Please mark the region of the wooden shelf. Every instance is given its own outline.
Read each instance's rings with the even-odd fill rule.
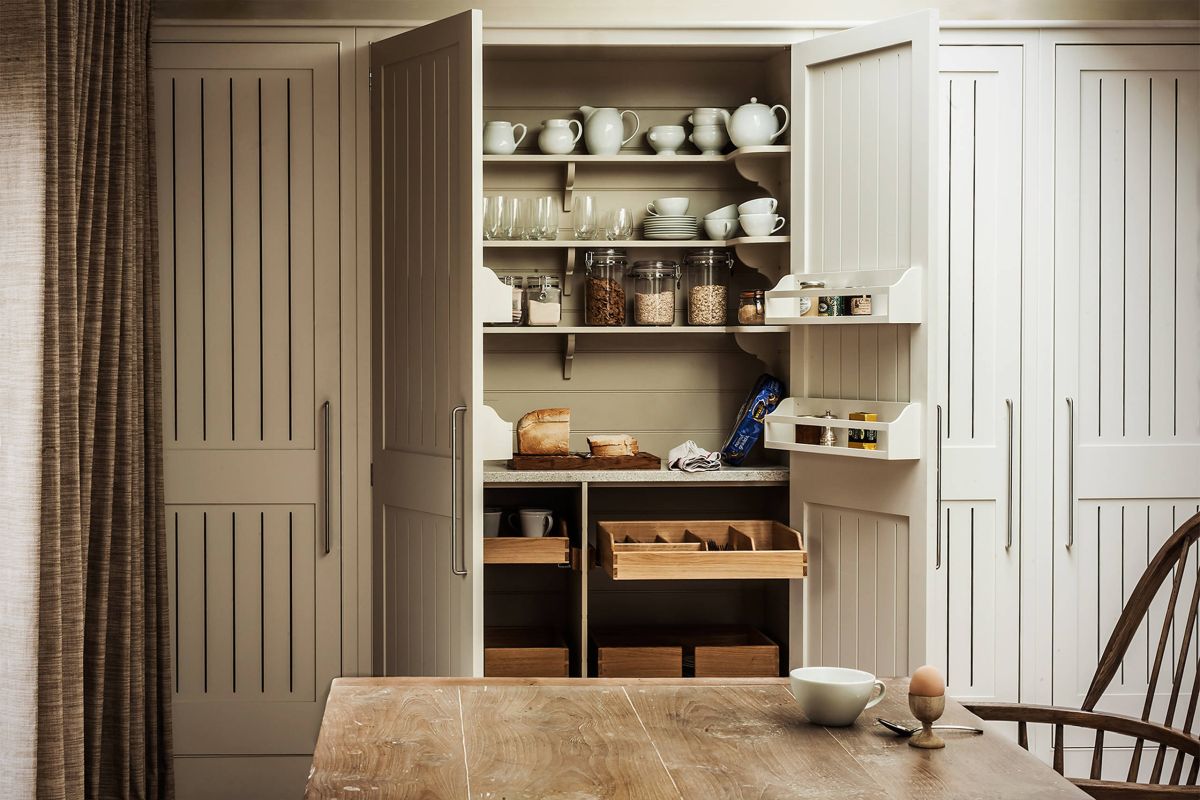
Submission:
[[[563,238],[552,240],[486,240],[482,242],[484,248],[562,249],[577,248],[614,248],[633,249],[666,248],[730,247],[782,245],[790,243],[791,237],[787,235],[774,235],[755,237],[737,237],[726,240],[696,239],[680,240],[664,240],[644,239],[611,241],[607,240],[578,240],[570,238]]]
[[[613,580],[796,579],[807,576],[808,555],[800,533],[780,523],[767,520],[694,520],[673,521],[597,522],[596,540],[600,563]],[[709,542],[720,548],[730,549],[709,549]]]
[[[484,537],[483,542],[483,564],[550,564],[561,565],[570,563],[570,545],[568,537],[543,537],[537,538],[515,537]]]
[[[769,323],[787,325],[844,325],[922,323],[923,319],[923,273],[921,267],[910,267],[902,269],[813,273],[793,273],[784,275],[775,288],[766,292],[766,318]],[[857,296],[866,294],[872,297],[872,315],[826,317],[800,315],[799,304],[800,298],[809,298],[815,303],[820,296]],[[799,288],[800,281],[824,281],[826,286],[817,288]]]
[[[645,153],[619,153],[615,155],[595,155],[580,153],[560,154],[521,153],[509,155],[483,155],[484,164],[523,164],[527,165],[576,163],[581,164],[648,164],[681,167],[690,165],[736,163],[749,160],[775,159],[790,155],[791,145],[767,145],[735,149],[728,153],[716,155],[684,154],[669,156]]]
[[[765,417],[764,447],[773,449],[830,456],[888,460],[909,460],[921,458],[921,433],[920,405],[913,403],[813,398],[784,398],[775,411]],[[824,446],[797,442],[797,427],[828,427],[840,432],[850,429],[878,430],[877,449],[873,450],[846,447],[844,433],[839,433],[839,446]],[[849,414],[859,411],[876,413],[879,421],[869,422],[848,419]],[[839,418],[826,420],[820,416],[828,409]]]
[[[688,326],[684,325],[662,326],[627,326],[610,327],[598,326],[490,326],[484,328],[484,334],[511,334],[524,335],[549,334],[727,334],[786,333],[790,327],[781,325],[773,326],[762,325],[756,326]]]

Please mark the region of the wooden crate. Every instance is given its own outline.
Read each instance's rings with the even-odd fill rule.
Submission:
[[[536,538],[514,537],[487,537],[483,539],[484,547],[484,564],[565,564],[570,562],[570,543],[568,537],[544,537]]]
[[[694,629],[685,635],[685,660],[691,657],[695,677],[778,677],[780,672],[780,655],[779,646],[762,632],[750,626],[731,626],[727,628],[708,628]]]
[[[691,579],[804,578],[807,574],[807,553],[800,533],[780,523],[767,520],[706,520],[700,521],[597,522],[597,541],[600,563],[614,580]]]
[[[484,676],[489,677],[569,677],[569,647],[561,632],[553,628],[484,627]]]
[[[683,649],[679,644],[666,641],[654,634],[653,629],[629,628],[599,628],[589,631],[589,637],[595,651],[595,673],[596,677],[633,678],[683,677]]]

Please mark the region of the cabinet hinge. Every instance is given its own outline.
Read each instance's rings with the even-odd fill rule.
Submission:
[[[368,72],[368,87],[369,91],[373,91],[373,72]]]
[[[374,486],[374,465],[372,461],[369,470],[369,476],[370,486]]]

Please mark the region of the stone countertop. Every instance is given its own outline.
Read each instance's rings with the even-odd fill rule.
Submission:
[[[484,467],[484,485],[553,483],[560,484],[601,483],[656,484],[741,484],[786,485],[789,475],[788,467],[780,465],[765,465],[746,467],[724,467],[718,471],[691,473],[664,469],[649,470],[510,470],[503,461],[488,461]]]

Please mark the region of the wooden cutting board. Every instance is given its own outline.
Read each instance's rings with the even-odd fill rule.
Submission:
[[[592,456],[588,454],[553,455],[533,455],[515,454],[508,462],[508,469],[523,471],[537,470],[656,470],[661,468],[661,459],[653,454],[643,452],[633,456]]]

